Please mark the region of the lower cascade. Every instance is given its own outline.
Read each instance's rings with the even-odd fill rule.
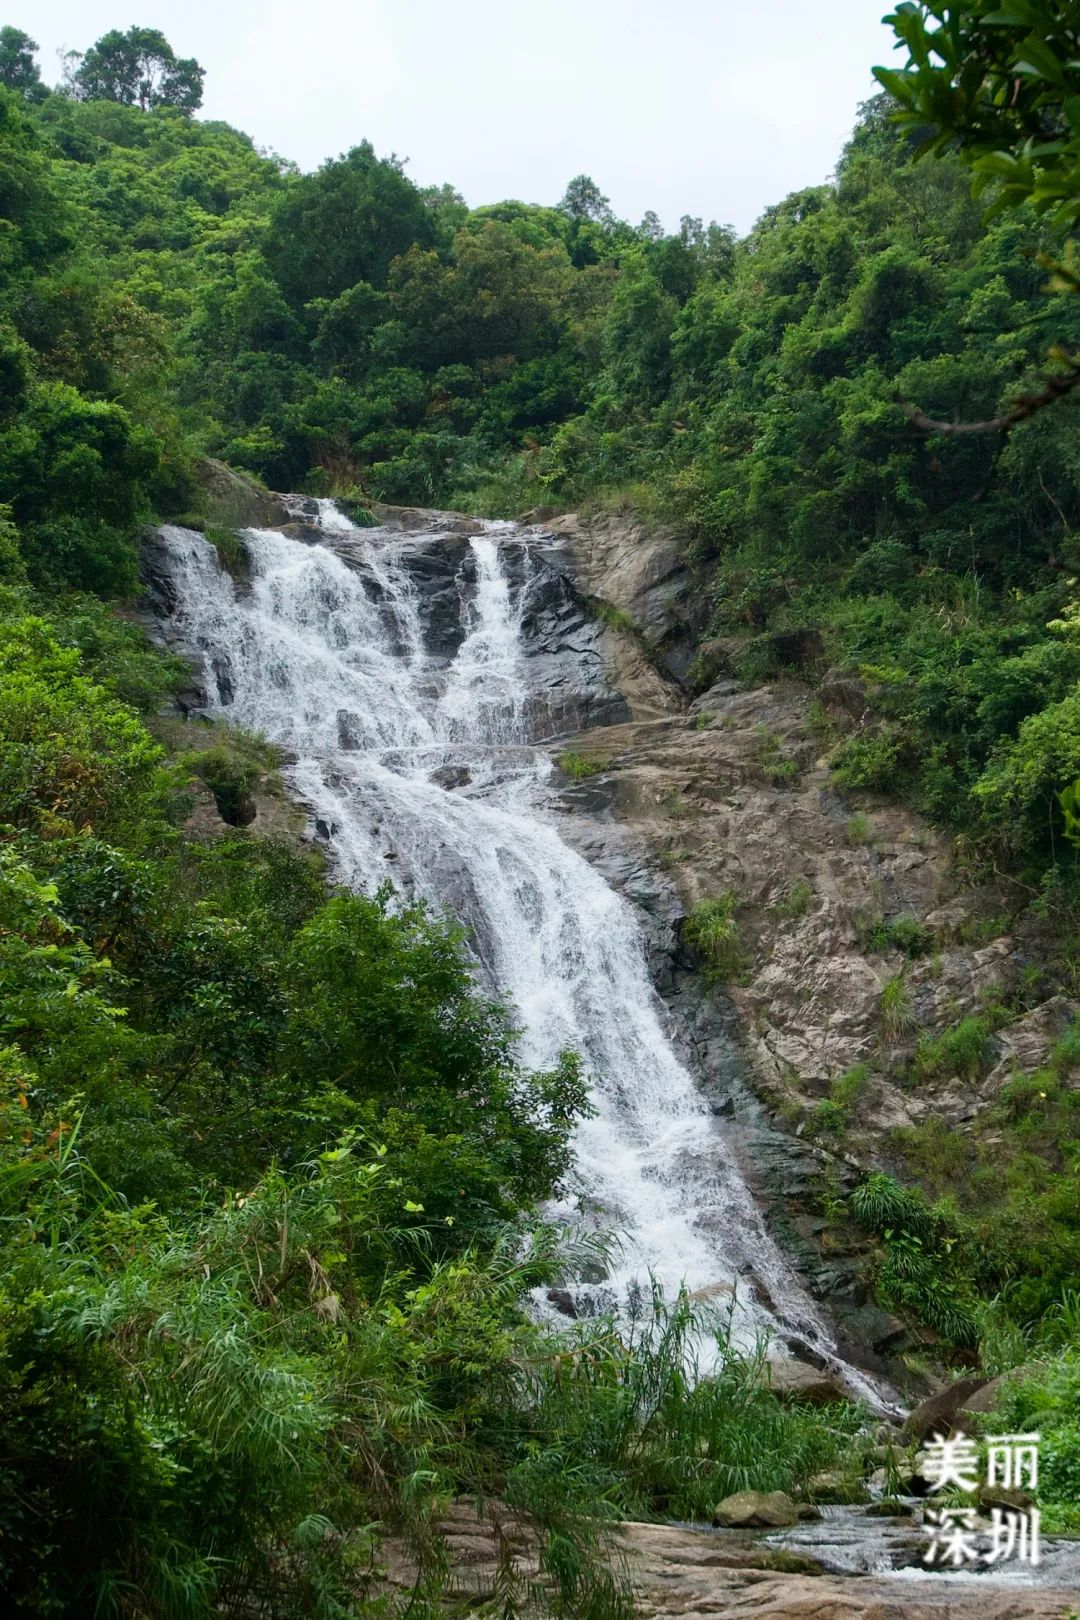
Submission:
[[[336,879],[369,894],[389,881],[399,894],[451,910],[467,929],[479,971],[511,1007],[525,1062],[550,1068],[568,1047],[580,1054],[591,1081],[594,1113],[576,1129],[576,1180],[555,1217],[615,1230],[621,1237],[604,1280],[574,1290],[579,1311],[617,1304],[652,1274],[667,1292],[734,1289],[733,1332],[745,1344],[764,1332],[808,1346],[827,1364],[839,1365],[830,1331],[766,1229],[717,1121],[672,1045],[634,910],[559,834],[549,742],[560,726],[557,702],[533,686],[523,629],[536,576],[529,534],[512,524],[483,523],[461,548],[451,653],[429,644],[417,580],[417,560],[448,537],[435,530],[355,529],[329,501],[293,503],[309,531],[243,530],[247,567],[239,581],[221,567],[215,548],[197,532],[167,525],[159,534],[169,581],[164,629],[203,656],[207,713],[265,736],[289,753],[288,780],[327,846]],[[851,1368],[842,1368],[851,1388],[880,1404],[880,1397]]]

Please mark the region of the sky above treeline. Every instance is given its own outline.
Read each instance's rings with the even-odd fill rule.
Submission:
[[[748,230],[763,209],[789,192],[828,178],[861,102],[874,92],[870,66],[892,60],[893,35],[880,22],[885,0],[832,0],[828,6],[808,6],[801,0],[438,0],[136,0],[59,0],[12,0],[2,18],[36,38],[43,79],[58,82],[60,49],[84,49],[106,30],[138,24],[163,30],[179,56],[195,56],[208,71],[203,117],[226,120],[308,170],[367,137],[380,153],[407,159],[409,175],[421,185],[451,182],[473,207],[509,197],[555,204],[573,175],[589,172],[620,215],[635,223],[651,208],[671,230],[684,213]]]

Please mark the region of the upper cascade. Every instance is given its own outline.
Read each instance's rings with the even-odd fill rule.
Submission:
[[[205,658],[206,712],[264,735],[290,752],[289,780],[323,838],[338,879],[368,893],[390,880],[399,892],[451,910],[467,928],[479,969],[512,1009],[523,1059],[534,1068],[552,1067],[567,1048],[580,1053],[591,1080],[594,1112],[576,1130],[576,1181],[556,1215],[616,1229],[623,1241],[604,1281],[577,1289],[579,1310],[618,1301],[654,1276],[668,1294],[736,1286],[733,1331],[746,1344],[765,1330],[837,1360],[830,1332],[771,1238],[716,1121],[672,1043],[652,982],[636,911],[559,833],[547,738],[558,726],[562,696],[545,660],[568,651],[548,642],[534,659],[538,603],[554,577],[543,543],[512,524],[486,524],[455,544],[456,627],[446,647],[431,647],[419,586],[432,548],[451,544],[437,526],[419,530],[355,529],[331,502],[321,501],[300,536],[273,530],[243,531],[248,567],[240,584],[221,567],[212,544],[193,531],[166,526],[159,538],[170,576],[165,629]],[[619,701],[607,691],[595,696],[601,708]]]

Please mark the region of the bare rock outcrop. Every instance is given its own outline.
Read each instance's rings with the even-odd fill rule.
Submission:
[[[814,1557],[789,1552],[742,1532],[696,1530],[674,1525],[630,1522],[613,1528],[608,1552],[613,1567],[633,1592],[635,1614],[641,1620],[858,1620],[1060,1620],[1076,1605],[1077,1592],[1060,1585],[1011,1585],[990,1575],[961,1581],[945,1576],[828,1573]],[[476,1614],[511,1577],[524,1588],[538,1579],[540,1571],[536,1540],[525,1519],[494,1503],[482,1512],[470,1501],[455,1502],[443,1527],[449,1558],[449,1594],[473,1603]],[[381,1550],[385,1586],[402,1593],[410,1590],[416,1566],[403,1549],[391,1543]]]

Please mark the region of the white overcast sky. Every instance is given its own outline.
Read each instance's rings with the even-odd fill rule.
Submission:
[[[792,190],[827,178],[861,101],[874,92],[870,66],[891,60],[892,36],[880,23],[886,0],[831,0],[823,6],[792,0],[392,0],[7,0],[0,18],[38,39],[43,78],[58,81],[57,50],[83,49],[108,29],[137,23],[162,29],[180,56],[195,56],[208,71],[203,116],[224,119],[308,169],[368,137],[380,153],[397,152],[418,184],[452,182],[473,206],[509,197],[554,204],[574,174],[589,172],[621,215],[635,223],[651,207],[671,229],[684,212],[748,229],[763,208]]]

